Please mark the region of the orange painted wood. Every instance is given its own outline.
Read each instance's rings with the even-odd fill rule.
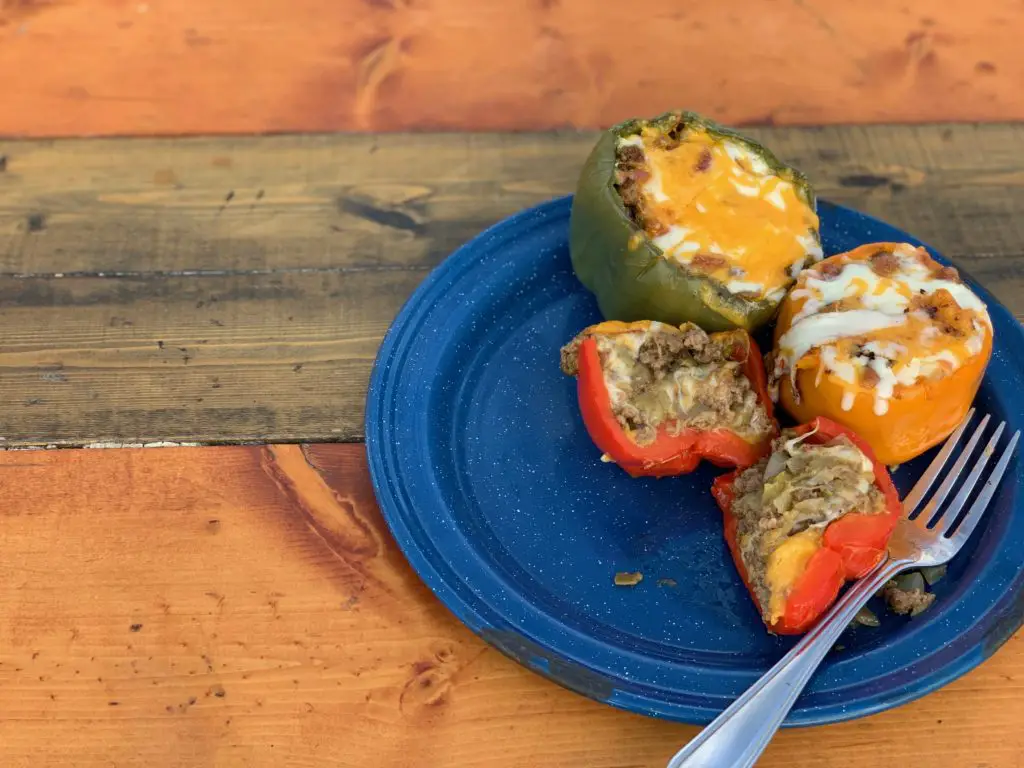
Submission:
[[[590,0],[291,0],[0,0],[0,134],[28,136],[416,129],[509,129],[602,126],[625,117],[679,106],[700,110],[730,123],[802,123],[1024,119],[1024,62],[1019,43],[1024,7],[1015,0],[909,0],[901,4],[816,0],[687,3],[653,0],[643,4]]]
[[[0,454],[0,509],[3,547],[0,570],[0,739],[4,767],[39,766],[273,766],[277,768],[549,767],[659,768],[697,729],[619,712],[564,690],[490,649],[455,620],[411,571],[386,528],[374,503],[361,446],[291,446],[229,448],[7,452]],[[982,666],[945,689],[903,707],[852,723],[782,732],[760,764],[765,768],[848,768],[852,766],[916,765],[940,768],[1020,768],[1024,754],[1024,637],[1018,634]]]

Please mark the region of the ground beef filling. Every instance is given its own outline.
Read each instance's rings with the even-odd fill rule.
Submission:
[[[974,332],[973,317],[974,313],[969,310],[962,309],[949,291],[943,288],[929,294],[919,294],[913,297],[910,303],[909,311],[923,311],[936,322],[941,332],[955,339],[963,339],[968,337]]]
[[[883,595],[890,610],[898,614],[916,616],[931,606],[935,599],[935,594],[927,592],[922,589],[901,589],[896,582],[889,582],[883,590]]]
[[[771,592],[768,576],[769,559],[789,538],[811,530],[823,531],[828,524],[850,512],[881,514],[885,509],[885,499],[875,483],[872,464],[848,438],[840,436],[825,444],[812,444],[800,439],[787,429],[774,443],[772,455],[739,474],[734,485],[735,500],[731,511],[737,520],[739,549],[750,583],[768,623]]]
[[[633,144],[618,147],[616,154],[616,170],[615,177],[616,187],[632,220],[651,238],[665,234],[669,227],[656,216],[645,212],[643,189],[651,174],[643,149]],[[653,145],[664,150],[672,150],[682,145],[687,126],[681,121],[667,129],[660,131],[653,141]],[[706,149],[699,157],[693,168],[694,173],[706,173],[711,169],[712,155]]]
[[[655,217],[645,216],[643,203],[644,199],[643,192],[644,185],[650,177],[644,153],[640,147],[631,145],[619,148],[617,153],[616,176],[616,187],[631,218],[648,236],[653,238],[665,233],[666,226]]]
[[[655,440],[659,428],[663,427],[672,435],[688,428],[706,430],[726,428],[752,440],[761,439],[771,431],[772,424],[743,370],[743,363],[737,359],[737,337],[729,333],[719,341],[692,324],[678,328],[653,325],[650,330],[595,336],[614,415],[639,445],[647,445]],[[578,346],[582,339],[577,339],[562,350],[562,366],[565,373],[576,374]]]

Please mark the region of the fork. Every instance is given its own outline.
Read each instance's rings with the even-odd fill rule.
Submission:
[[[669,761],[667,768],[750,768],[762,753],[827,653],[866,602],[893,577],[907,569],[946,564],[963,546],[980,522],[1009,464],[1020,437],[1020,430],[1014,433],[999,456],[993,470],[966,513],[961,514],[997,447],[1007,424],[1000,422],[971,466],[965,479],[957,486],[991,420],[986,414],[974,429],[966,445],[932,496],[922,505],[924,499],[947,463],[976,412],[972,408],[962,423],[948,439],[903,503],[903,514],[891,539],[887,556],[864,577],[852,585],[812,629],[783,658]]]

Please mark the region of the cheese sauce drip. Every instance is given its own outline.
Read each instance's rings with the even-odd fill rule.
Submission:
[[[633,146],[643,150],[647,178],[642,188],[642,206],[651,242],[660,248],[666,257],[719,281],[729,292],[749,298],[780,301],[799,270],[823,256],[815,235],[820,220],[800,195],[795,185],[775,174],[764,159],[742,143],[718,138],[698,129],[689,129],[679,144],[664,146],[659,129],[648,126],[638,135],[619,140],[619,148]]]
[[[991,323],[984,303],[949,270],[934,262],[925,251],[904,243],[891,251],[881,249],[867,260],[848,260],[835,256],[815,268],[804,271],[790,297],[805,301],[778,342],[773,378],[789,375],[794,385],[798,369],[816,365],[818,380],[827,375],[842,382],[844,389],[842,409],[851,410],[859,393],[873,397],[873,412],[880,417],[888,411],[889,402],[902,386],[910,386],[921,379],[946,377],[982,351],[986,334],[991,332]]]

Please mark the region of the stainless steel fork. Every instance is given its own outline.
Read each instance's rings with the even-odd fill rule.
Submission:
[[[850,588],[790,652],[669,761],[667,768],[750,768],[762,753],[826,654],[866,602],[893,577],[907,569],[945,564],[958,552],[976,528],[1012,458],[1021,433],[1015,432],[1001,451],[995,465],[967,513],[960,515],[997,449],[1006,426],[1004,421],[995,428],[979,455],[973,456],[991,420],[986,414],[971,433],[967,443],[933,495],[922,505],[926,495],[939,477],[975,414],[973,408],[958,429],[952,434],[903,503],[904,514],[890,542],[888,557]],[[970,463],[969,473],[961,482],[960,477]]]

